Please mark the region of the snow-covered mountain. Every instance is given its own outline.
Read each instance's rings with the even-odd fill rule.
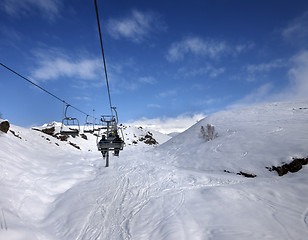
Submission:
[[[247,108],[216,113],[200,121],[184,132],[172,138],[166,135],[134,126],[124,125],[123,130],[126,146],[118,157],[111,156],[109,169],[104,167],[105,163],[96,147],[96,137],[92,134],[83,134],[65,139],[59,138],[59,124],[54,123],[33,129],[27,129],[12,125],[7,133],[0,132],[0,239],[178,239],[305,239],[308,235],[308,166],[285,168],[292,171],[280,177],[274,170],[297,159],[308,160],[308,100],[281,103],[273,103]],[[215,127],[214,137],[208,142],[206,138],[207,126]],[[201,131],[202,125],[205,131]]]

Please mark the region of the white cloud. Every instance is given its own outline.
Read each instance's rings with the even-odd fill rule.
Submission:
[[[148,104],[147,107],[152,108],[161,108],[161,105],[157,104]]]
[[[286,62],[282,59],[276,59],[266,63],[256,64],[252,64],[248,65],[245,67],[246,69],[249,73],[264,72],[268,72],[274,69],[281,68],[286,66]]]
[[[282,35],[284,39],[292,44],[297,45],[303,45],[307,46],[308,28],[308,12],[307,10],[304,14],[299,17],[294,19],[293,21],[289,23],[289,25],[282,30]]]
[[[139,82],[143,83],[152,84],[156,84],[157,82],[157,81],[154,77],[148,76],[150,77],[143,77],[139,78]]]
[[[221,101],[223,99],[215,98],[209,98],[200,100],[194,102],[194,105],[199,106],[209,105],[213,105],[213,104]]]
[[[229,55],[236,56],[249,50],[254,48],[255,44],[251,41],[233,46],[229,44],[224,41],[213,39],[205,39],[195,36],[190,36],[180,41],[174,42],[171,45],[166,56],[166,59],[171,62],[180,61],[184,59],[186,55],[203,56],[212,59],[218,59],[225,55]]]
[[[249,94],[245,96],[241,99],[226,107],[230,109],[244,107],[246,106],[258,104],[266,102],[270,100],[270,92],[273,88],[273,86],[271,83],[267,83],[259,87]]]
[[[289,62],[284,59],[275,59],[265,63],[253,64],[249,64],[247,65],[242,68],[243,71],[239,74],[244,76],[238,77],[241,78],[245,78],[249,82],[261,81],[268,78],[270,73],[273,71],[277,70],[281,70],[283,68],[287,68],[289,64]]]
[[[15,28],[11,28],[5,25],[3,25],[1,24],[0,28],[0,32],[5,38],[2,40],[9,39],[8,41],[11,42],[15,42],[19,41],[18,42],[22,40],[23,38],[22,34],[14,29]]]
[[[166,28],[162,22],[161,23],[160,17],[156,14],[152,12],[142,12],[137,10],[133,10],[129,16],[124,18],[118,19],[110,19],[107,23],[107,29],[109,33],[112,37],[116,39],[125,38],[134,42],[137,43],[141,42],[146,39],[151,32],[159,30],[165,30]]]
[[[291,59],[291,61],[293,65],[291,69],[289,70],[289,74],[291,85],[289,90],[293,95],[293,97],[298,98],[307,98],[308,94],[308,51],[306,50],[305,50],[300,52]]]
[[[43,51],[39,50],[34,53],[36,56],[36,62],[38,67],[31,72],[31,77],[36,81],[42,81],[53,80],[57,79],[61,77],[77,78],[85,80],[97,79],[99,75],[102,74],[102,65],[99,59],[94,59],[82,57],[70,57],[58,50]]]
[[[88,97],[84,96],[86,97],[74,97],[74,99],[84,101],[91,101],[92,99]]]
[[[247,43],[239,44],[234,47],[235,53],[235,54],[239,54],[246,51],[251,49],[254,48],[255,44],[254,42],[249,42]]]
[[[162,92],[158,94],[158,98],[159,97],[163,98],[173,96],[177,94],[177,91],[175,90],[171,90],[163,92]]]
[[[60,9],[63,3],[59,0],[2,0],[0,4],[1,8],[7,13],[12,16],[18,17],[22,16],[26,16],[35,13],[39,13],[44,17],[50,19],[48,20],[53,20],[54,18],[60,14]]]
[[[296,99],[307,98],[308,86],[308,50],[303,50],[297,54],[292,57],[290,61],[292,65],[288,71],[289,81],[287,85],[284,89],[279,92],[275,92],[275,86],[273,83],[269,83],[265,84],[254,90],[249,94],[243,97],[243,98],[228,106],[228,108],[236,108],[244,106],[253,105],[267,102],[278,101],[292,100]]]
[[[168,53],[166,57],[168,61],[172,62],[176,61],[183,60],[185,55],[190,54],[202,56],[206,56],[210,58],[217,58],[219,57],[226,52],[228,48],[225,42],[221,41],[209,40],[204,40],[198,37],[190,37],[181,41],[172,43],[171,47],[169,49]]]
[[[182,73],[186,76],[189,77],[193,77],[199,75],[206,75],[211,78],[215,78],[219,76],[220,75],[225,72],[225,68],[220,67],[218,68],[214,67],[210,65],[206,65],[208,66],[197,68],[198,69],[193,69],[181,68],[180,71]]]
[[[184,131],[193,125],[197,122],[205,117],[205,115],[201,114],[196,114],[192,116],[186,114],[182,114],[177,117],[173,118],[166,118],[168,117],[149,119],[147,118],[143,118],[139,120],[129,123],[137,126],[141,126],[150,130],[153,130],[161,132],[166,134],[174,132],[182,132]]]

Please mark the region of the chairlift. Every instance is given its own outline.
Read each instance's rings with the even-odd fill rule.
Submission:
[[[98,151],[102,152],[103,158],[106,158],[106,167],[110,166],[109,165],[109,151],[113,151],[114,152],[114,156],[119,156],[119,152],[123,149],[125,144],[123,140],[123,132],[122,135],[122,139],[119,135],[118,128],[117,123],[118,125],[117,117],[116,119],[117,115],[116,113],[116,117],[113,115],[103,115],[101,119],[103,126],[104,127],[100,128],[99,133],[97,136],[97,143]],[[114,108],[113,110],[116,112]]]
[[[60,130],[60,134],[64,136],[76,136],[78,135],[80,131],[80,127],[79,122],[77,118],[68,117],[67,114],[67,110],[70,106],[68,103],[66,106],[64,117],[62,121],[61,129]]]
[[[88,121],[88,119],[89,115],[86,116],[86,121],[85,123],[83,132],[86,133],[93,133],[94,131],[94,124]]]

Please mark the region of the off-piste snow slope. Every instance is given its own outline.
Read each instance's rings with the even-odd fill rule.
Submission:
[[[105,163],[95,145],[96,138],[91,134],[86,134],[87,140],[80,136],[63,141],[41,132],[12,125],[9,132],[0,134],[0,239],[48,239],[52,240],[91,239],[222,239],[308,239],[308,165],[296,172],[280,176],[275,172],[268,169],[292,162],[292,158],[308,158],[308,100],[290,102],[274,103],[217,113],[203,119],[187,130],[164,143],[170,137],[157,133],[150,133],[145,129],[132,126],[125,126],[124,135],[127,145],[118,158],[111,156],[109,169],[104,167]],[[203,138],[200,129],[208,124],[213,125],[218,136],[209,142]],[[148,145],[144,143],[150,136],[161,144]],[[255,178],[246,178],[242,173],[249,174]],[[59,127],[55,124],[55,134]]]

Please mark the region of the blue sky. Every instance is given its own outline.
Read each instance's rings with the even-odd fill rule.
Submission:
[[[104,46],[113,106],[117,107],[121,122],[149,122],[153,125],[171,124],[176,122],[180,125],[217,111],[266,102],[308,97],[308,0],[260,0],[256,1],[228,0],[136,1],[98,0]],[[12,68],[76,107],[90,114],[95,110],[95,116],[110,113],[99,42],[94,5],[93,0],[1,0],[0,5],[0,62]],[[14,124],[28,127],[62,119],[63,104],[1,67],[0,72],[1,95],[0,110],[2,117],[10,120]],[[68,115],[79,118],[81,124],[85,122],[85,116],[71,109]]]

